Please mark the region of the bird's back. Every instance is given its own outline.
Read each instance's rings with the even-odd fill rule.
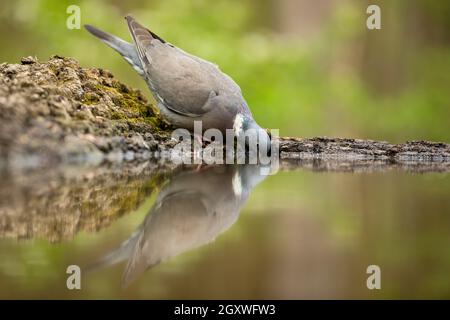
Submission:
[[[223,108],[235,108],[242,103],[243,99],[240,88],[231,78],[222,72],[217,65],[187,53],[169,43],[137,22],[134,18],[127,15],[126,19],[145,73],[145,76],[150,88],[159,102],[171,110],[184,115],[197,116],[211,110],[216,106],[210,105],[205,108],[205,104],[210,101],[212,97],[221,96],[221,99],[214,99],[214,103]],[[227,105],[221,105],[222,101],[227,101]]]
[[[206,102],[212,90],[218,95],[227,96],[228,99],[243,99],[239,86],[228,76],[222,72],[216,65],[191,55],[177,48],[165,43],[162,43],[158,40],[154,40],[148,45],[146,53],[149,58],[149,63],[147,67],[147,77],[153,88],[151,88],[161,101],[170,107],[174,107],[177,111],[195,114]]]

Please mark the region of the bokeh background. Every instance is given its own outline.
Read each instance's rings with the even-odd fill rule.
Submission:
[[[450,138],[449,122],[450,54],[450,1],[404,0],[369,1],[353,0],[191,0],[93,0],[89,1],[33,0],[3,0],[0,9],[0,62],[18,62],[22,56],[33,55],[44,61],[53,54],[74,57],[85,67],[99,67],[111,70],[122,82],[141,88],[150,97],[145,84],[120,56],[83,30],[70,30],[66,28],[67,6],[73,4],[80,5],[82,24],[89,23],[130,40],[123,16],[129,13],[162,37],[187,51],[216,63],[239,83],[259,123],[268,128],[280,128],[280,135],[311,136],[339,136],[388,140],[394,142],[423,139],[449,142]],[[366,9],[369,4],[379,4],[382,15],[382,30],[368,30],[366,26]]]

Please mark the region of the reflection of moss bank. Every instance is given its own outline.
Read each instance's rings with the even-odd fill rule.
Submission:
[[[143,153],[158,150],[158,146],[168,141],[165,131],[169,128],[168,124],[160,118],[154,106],[146,100],[140,91],[132,89],[116,80],[110,72],[100,69],[83,69],[74,59],[55,56],[43,64],[30,57],[21,59],[21,64],[0,64],[0,158],[7,158],[16,163],[34,154],[39,161],[56,162],[62,159],[69,160],[84,160],[88,158],[98,159],[109,153],[132,152],[134,157],[140,157]]]
[[[83,169],[78,167],[55,171],[16,173],[8,177],[1,177],[4,183],[0,183],[0,238],[28,239],[37,238],[43,238],[55,242],[73,238],[79,231],[96,231],[109,225],[120,217],[136,209],[166,180],[173,168],[148,162],[137,165],[122,166],[113,167],[103,166]]]

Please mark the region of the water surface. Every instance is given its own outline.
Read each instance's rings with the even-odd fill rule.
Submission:
[[[261,176],[258,166],[228,166],[174,169],[141,164],[132,167],[80,168],[36,172],[4,173],[0,183],[0,298],[226,298],[298,299],[306,298],[450,298],[450,176],[445,172],[412,173],[398,168],[368,172],[317,172],[305,167],[282,170],[275,175]],[[66,267],[74,264],[80,266],[82,271],[81,290],[68,290],[66,286]],[[381,267],[381,290],[368,290],[366,268],[374,264]]]

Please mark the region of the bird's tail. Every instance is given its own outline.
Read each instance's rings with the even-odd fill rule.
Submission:
[[[141,75],[145,74],[136,50],[136,47],[132,44],[123,40],[118,37],[103,31],[91,25],[84,25],[85,29],[90,32],[90,33],[104,42],[109,46],[115,50],[121,55],[122,55],[127,62]]]

